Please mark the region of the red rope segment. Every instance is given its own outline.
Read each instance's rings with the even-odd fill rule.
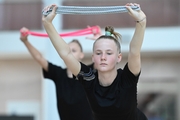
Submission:
[[[100,31],[98,26],[91,26],[93,27],[84,28],[86,29],[79,30],[72,32],[58,34],[62,37],[66,37],[77,36],[81,36],[91,34],[93,34],[92,30],[93,32],[95,29],[96,33],[99,33]],[[20,31],[25,37],[25,35],[29,35],[41,37],[48,37],[48,34],[44,33],[35,32],[31,31],[30,30],[25,32],[21,30]]]

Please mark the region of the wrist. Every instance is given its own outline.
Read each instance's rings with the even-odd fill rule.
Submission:
[[[137,21],[136,20],[136,24],[137,26],[146,27],[146,15],[145,17]]]
[[[45,20],[43,20],[43,25],[46,26],[53,24],[52,23],[52,22]]]
[[[140,23],[144,21],[146,21],[146,15],[145,17],[141,19],[136,21],[136,23]]]
[[[22,39],[20,40],[24,43],[28,42],[28,39]]]

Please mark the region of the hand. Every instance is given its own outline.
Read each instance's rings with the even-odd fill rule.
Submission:
[[[98,25],[97,27],[99,29],[92,29],[93,37],[91,37],[87,36],[86,39],[96,40],[97,39],[102,35],[101,29]],[[86,26],[89,28],[90,28],[90,26]]]
[[[22,42],[23,42],[27,41],[28,33],[29,29],[28,29],[24,27],[20,29],[21,35],[20,33],[20,38]]]
[[[47,6],[42,10],[46,12],[47,10],[48,12],[50,8],[52,8],[52,12],[46,16],[47,15],[43,15],[42,20],[42,21],[52,23],[52,21],[56,15],[56,13],[57,5],[53,4],[48,6]]]
[[[145,20],[146,16],[142,10],[141,9],[139,10],[134,10],[129,6],[138,6],[140,9],[140,5],[136,3],[128,3],[125,5],[127,9],[129,14],[136,20],[134,21],[140,21]]]

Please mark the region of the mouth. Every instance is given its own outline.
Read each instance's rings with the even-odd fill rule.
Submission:
[[[100,65],[104,65],[103,66],[108,64],[104,63],[101,63]]]

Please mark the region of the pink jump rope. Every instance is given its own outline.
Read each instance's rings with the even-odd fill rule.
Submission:
[[[86,29],[79,30],[72,32],[58,34],[62,37],[66,37],[77,36],[81,36],[91,34],[93,34],[93,30],[94,31],[97,33],[101,32],[100,31],[98,26],[91,26],[93,27],[84,28]],[[20,31],[25,37],[25,35],[29,35],[41,37],[48,37],[48,34],[44,33],[35,32],[31,31],[30,30],[25,32],[21,30]]]

